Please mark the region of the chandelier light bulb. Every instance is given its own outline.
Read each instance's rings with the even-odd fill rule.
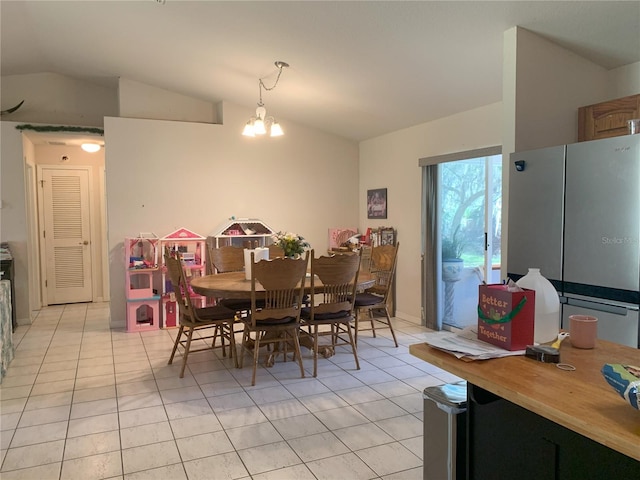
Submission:
[[[244,129],[242,133],[242,135],[251,137],[255,137],[254,128],[251,120],[245,125]]]
[[[284,133],[279,123],[278,123],[274,121],[271,126],[270,135],[271,137],[275,137],[284,135]]]
[[[255,120],[254,125],[254,133],[258,135],[261,135],[266,133],[266,128],[263,119],[259,118]]]

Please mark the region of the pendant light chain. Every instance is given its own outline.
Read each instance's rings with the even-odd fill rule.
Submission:
[[[264,83],[262,78],[259,79],[259,101],[258,105],[263,107],[262,96],[262,91],[263,87],[266,91],[270,91],[276,88],[278,82],[283,70],[283,67],[288,67],[289,65],[284,62],[276,62],[276,65],[279,70],[276,80],[272,87],[267,87]]]

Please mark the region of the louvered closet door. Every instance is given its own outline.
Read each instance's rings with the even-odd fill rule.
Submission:
[[[47,304],[56,304],[92,301],[91,251],[89,193],[89,174],[87,170],[43,169],[43,203],[45,229],[44,236],[47,257],[46,262]]]

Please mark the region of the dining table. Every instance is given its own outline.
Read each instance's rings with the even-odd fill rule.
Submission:
[[[251,280],[247,280],[244,272],[228,272],[206,275],[194,278],[189,282],[194,292],[204,296],[218,298],[241,299],[250,298],[252,290],[251,285]],[[376,278],[374,274],[368,271],[361,270],[358,275],[356,290],[361,291],[367,289],[375,284]],[[307,334],[300,337],[300,345],[313,350],[313,341],[310,335]],[[311,274],[308,272],[305,281],[304,290],[305,294],[311,294]],[[326,358],[335,354],[333,347],[327,346],[319,352]],[[317,276],[314,280],[314,289],[319,292],[323,284]],[[256,294],[259,299],[260,292],[264,292],[263,286],[256,281]],[[273,355],[270,355],[266,363],[267,366],[273,366]]]
[[[194,278],[190,282],[191,287],[195,293],[205,296],[218,298],[245,299],[251,297],[251,280],[246,280],[244,272],[228,272],[224,273],[212,274]],[[363,290],[372,286],[375,284],[375,275],[368,271],[360,271],[358,277],[357,286],[357,290]],[[307,273],[304,289],[306,295],[311,293],[311,282],[310,273]],[[314,280],[314,284],[316,291],[320,291],[322,283],[317,276]],[[256,281],[256,294],[265,289]]]

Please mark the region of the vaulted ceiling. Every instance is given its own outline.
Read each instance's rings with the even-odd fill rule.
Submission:
[[[355,140],[365,139],[495,102],[502,99],[502,64],[503,32],[519,25],[608,69],[640,61],[640,1],[442,1],[188,1],[166,0],[116,1],[5,1],[0,2],[1,29],[0,72],[4,75],[52,72],[115,87],[118,76],[213,102],[225,100],[254,109],[258,98],[258,78],[264,77],[268,87],[276,78],[275,60],[289,62],[276,89],[264,93],[264,106],[284,124],[287,119]]]

